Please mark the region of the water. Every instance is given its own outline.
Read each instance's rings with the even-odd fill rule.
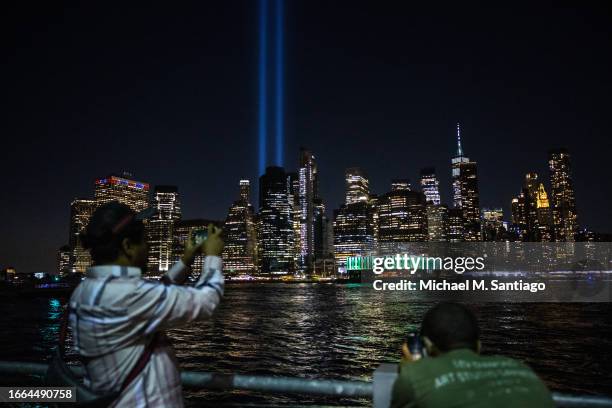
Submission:
[[[215,372],[363,380],[371,380],[373,370],[382,362],[398,362],[400,341],[409,330],[416,330],[424,313],[434,303],[421,299],[409,298],[406,293],[377,292],[355,285],[311,284],[239,284],[227,286],[225,299],[213,319],[169,332],[183,369]],[[478,314],[482,330],[483,353],[508,355],[525,361],[555,390],[571,393],[610,394],[612,359],[612,322],[609,303],[527,304],[485,303],[471,305]],[[0,360],[45,361],[57,341],[58,323],[61,302],[57,299],[16,299],[0,299],[0,325],[4,333],[0,340]],[[206,391],[185,391],[187,405],[269,405],[369,405],[369,400],[263,395],[258,393],[237,391],[223,393]]]

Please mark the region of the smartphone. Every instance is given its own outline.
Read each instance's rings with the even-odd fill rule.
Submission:
[[[193,236],[194,241],[195,245],[199,245],[204,241],[207,239],[208,232],[209,231],[201,229],[203,230],[198,230],[194,231]]]
[[[414,360],[418,360],[422,358],[428,356],[423,342],[421,338],[417,333],[411,333],[406,337],[405,341]]]

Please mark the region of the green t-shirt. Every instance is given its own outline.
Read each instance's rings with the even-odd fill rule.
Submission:
[[[424,358],[415,362],[405,363],[400,366],[399,376],[393,387],[392,408],[407,407],[435,408],[448,407],[492,407],[496,408],[513,407],[554,407],[552,397],[548,389],[533,371],[523,363],[506,357],[496,356],[482,356],[468,349],[458,349],[436,357]]]

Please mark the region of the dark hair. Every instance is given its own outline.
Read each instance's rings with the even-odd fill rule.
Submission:
[[[477,345],[479,337],[479,329],[477,320],[472,311],[462,304],[450,302],[441,302],[426,313],[421,326],[421,336],[425,336],[429,338],[441,352],[446,352],[454,349],[463,348],[469,348],[477,352]]]
[[[137,214],[126,205],[116,201],[112,201],[101,206],[94,211],[84,231],[80,233],[79,237],[84,248],[89,250],[94,264],[103,264],[115,261],[120,254],[122,241],[126,238],[133,242],[138,243],[144,241],[144,225],[142,221],[130,219]]]

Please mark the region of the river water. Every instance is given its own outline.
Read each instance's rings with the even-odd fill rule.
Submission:
[[[227,373],[294,376],[311,378],[322,377],[337,379],[371,380],[373,371],[381,362],[398,362],[400,341],[408,331],[417,330],[423,314],[434,302],[401,293],[377,292],[359,285],[255,283],[228,285],[223,302],[213,319],[169,332],[183,369]],[[506,355],[526,361],[553,390],[570,393],[609,394],[612,382],[612,321],[609,303],[481,303],[471,305],[478,315],[482,332],[483,353]],[[63,299],[37,298],[33,299],[3,298],[1,302],[0,326],[2,330],[0,360],[45,361],[57,341],[59,312]],[[187,405],[234,406],[369,405],[369,400],[295,396],[273,396],[250,392],[185,391]]]

